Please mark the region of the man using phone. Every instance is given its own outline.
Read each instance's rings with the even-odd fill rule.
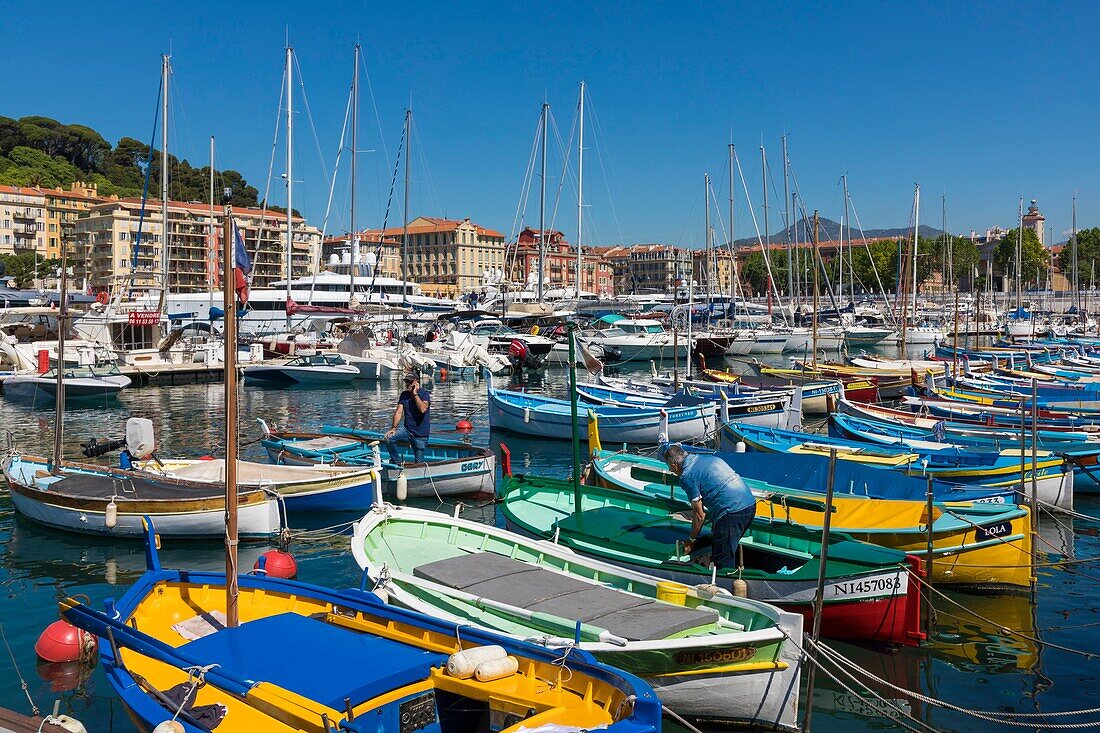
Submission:
[[[404,389],[398,399],[398,403],[392,418],[392,427],[384,435],[386,445],[391,463],[399,465],[403,463],[397,447],[397,442],[406,442],[411,445],[415,463],[424,463],[424,453],[430,434],[430,393],[421,387],[418,375],[411,371],[404,374]]]

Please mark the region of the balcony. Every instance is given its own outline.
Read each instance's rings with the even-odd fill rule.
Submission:
[[[13,230],[16,237],[33,238],[37,235],[38,231],[36,226],[32,224],[33,225],[17,225]]]
[[[15,209],[12,213],[13,218],[17,220],[35,220],[37,217],[33,209]]]

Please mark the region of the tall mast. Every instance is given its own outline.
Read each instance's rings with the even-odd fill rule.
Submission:
[[[954,277],[953,266],[953,248],[952,243],[947,231],[946,204],[946,194],[941,194],[941,225],[944,236],[944,240],[945,244],[943,266],[941,269],[941,279],[945,285],[948,283],[949,279]]]
[[[159,310],[166,310],[168,284],[169,262],[168,196],[168,111],[170,64],[170,56],[165,53],[162,57],[162,122],[161,129],[162,133],[161,168],[161,196],[162,210],[161,214],[162,232],[162,286],[159,299]]]
[[[583,205],[583,156],[585,83],[582,79],[580,83],[579,107],[578,170],[577,228],[576,278],[575,290],[578,301],[580,297],[582,262],[582,227]]]
[[[206,256],[208,284],[209,304],[213,304],[213,292],[217,278],[217,252],[214,244],[215,240],[214,178],[215,142],[215,137],[210,136],[210,164],[209,187],[209,220],[207,250]]]
[[[62,448],[64,432],[63,415],[65,407],[65,387],[63,376],[65,370],[64,355],[65,339],[69,321],[67,302],[67,269],[68,265],[67,250],[67,244],[62,243],[61,250],[61,267],[58,321],[58,329],[57,350],[58,358],[56,372],[55,401],[55,425],[53,451],[49,466],[49,470],[53,473],[58,473],[61,465],[63,452]]]
[[[411,118],[412,112],[411,105],[405,112],[404,137],[405,142],[404,161],[404,192],[402,246],[402,306],[408,306],[408,286],[407,282],[408,258],[408,228],[409,218],[408,214],[409,194],[409,161]]]
[[[293,100],[292,94],[293,84],[293,48],[288,44],[286,51],[286,94],[287,98],[286,121],[287,130],[286,139],[286,156],[287,160],[286,173],[287,199],[286,224],[287,235],[285,259],[286,296],[288,306],[286,312],[286,328],[289,333],[291,326],[291,312],[289,306],[291,295],[293,233],[292,215],[293,209]]]
[[[1018,232],[1018,238],[1016,252],[1016,302],[1017,314],[1022,306],[1022,296],[1021,292],[1022,284],[1022,241],[1023,237],[1022,233],[1023,227],[1023,201],[1022,196],[1019,199]]]
[[[764,254],[765,258],[770,259],[770,237],[768,207],[767,170],[766,152],[764,146],[760,145],[763,197],[763,215],[764,225],[765,247]],[[770,284],[774,287],[774,283]]]
[[[705,251],[706,275],[705,279],[707,290],[706,298],[709,312],[709,307],[711,304],[711,290],[710,283],[713,275],[712,254],[712,245],[709,204],[710,202],[710,184],[709,173],[704,173],[705,191]],[[689,311],[689,321],[692,314]]]
[[[914,211],[914,229],[913,242],[912,265],[912,309],[915,317],[917,309],[917,288],[918,284],[917,279],[918,245],[919,239],[919,217],[920,195],[920,185],[916,184],[915,188]]]
[[[737,263],[734,248],[735,235],[734,222],[734,177],[733,173],[734,157],[734,146],[732,142],[728,144],[729,160],[729,224],[730,228],[729,233],[729,253],[731,260],[731,288],[730,293],[731,303],[734,299],[734,294],[737,287]]]
[[[539,226],[538,275],[538,299],[540,303],[544,300],[544,265],[546,253],[545,242],[545,203],[547,159],[547,121],[549,105],[545,101],[542,105],[540,126],[541,132],[541,172],[540,195]]]
[[[844,204],[844,209],[841,241],[843,247],[843,231],[845,226],[847,229],[848,257],[849,273],[849,287],[852,301],[854,302],[854,267],[852,261],[852,239],[849,217],[849,205],[846,172],[842,177]],[[840,265],[841,272],[843,272],[844,265],[843,248],[841,249],[842,255]],[[841,292],[841,301],[843,301],[843,292]]]
[[[237,347],[237,319],[234,287],[235,247],[231,208],[226,204],[223,226],[223,264],[224,354],[224,395],[226,419],[225,494],[226,517],[225,555],[226,565],[226,626],[232,628],[238,626],[237,544],[238,538],[237,503],[237,464],[238,448],[237,435],[238,421],[236,351]]]
[[[1072,284],[1074,301],[1077,311],[1077,321],[1082,323],[1086,322],[1085,321],[1080,302],[1079,264],[1078,257],[1077,227],[1076,212],[1076,195],[1074,195],[1072,200],[1071,215],[1071,244],[1072,266]]]
[[[355,68],[353,74],[352,99],[352,128],[351,151],[350,220],[351,242],[351,254],[349,272],[349,304],[354,297],[356,276],[359,268],[359,239],[356,224],[356,194],[358,135],[358,93],[360,54],[361,48],[360,44],[356,43],[354,49]]]
[[[791,234],[791,211],[787,204],[791,199],[789,189],[789,162],[787,144],[787,137],[785,133],[782,138],[783,173],[784,185],[784,219],[787,254],[788,276],[788,297],[792,302],[792,310],[793,312],[794,284],[794,276],[793,253]]]

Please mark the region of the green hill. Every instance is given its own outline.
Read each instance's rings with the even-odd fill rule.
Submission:
[[[129,137],[122,137],[115,146],[93,129],[79,124],[63,124],[47,117],[31,116],[16,119],[0,116],[0,184],[25,186],[64,187],[75,181],[95,182],[102,195],[140,196],[144,185],[144,171],[150,150],[148,145]],[[209,166],[195,168],[187,161],[168,155],[169,195],[175,201],[206,201],[209,196]],[[247,183],[239,172],[232,170],[215,171],[215,185],[218,192],[228,185],[232,190],[232,206],[258,207],[258,190]],[[160,153],[155,149],[150,166],[149,192],[156,198],[160,189]]]

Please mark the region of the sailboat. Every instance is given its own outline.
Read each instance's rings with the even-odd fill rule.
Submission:
[[[388,606],[366,589],[338,591],[262,575],[239,576],[237,550],[239,534],[236,349],[225,348],[226,444],[224,511],[226,574],[163,569],[159,562],[157,529],[151,519],[144,520],[147,571],[119,601],[108,600],[102,613],[70,597],[60,603],[62,618],[97,636],[107,680],[137,725],[148,731],[172,720],[183,733],[207,732],[215,728],[226,733],[362,730],[357,717],[388,729],[454,731],[488,728],[509,732],[546,726],[557,729],[602,728],[619,733],[657,733],[662,709],[650,685],[599,662],[585,652],[556,650]],[[225,288],[226,344],[236,343],[234,293]],[[228,281],[233,275],[233,246],[227,246],[223,260]]]

